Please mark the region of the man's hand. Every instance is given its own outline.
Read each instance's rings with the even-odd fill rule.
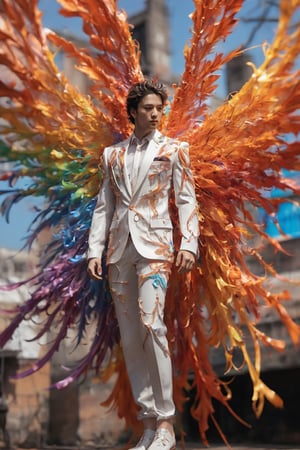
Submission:
[[[101,259],[99,258],[90,258],[88,262],[88,264],[87,271],[90,277],[96,280],[101,280],[102,278],[102,272]]]
[[[195,263],[195,256],[192,252],[185,250],[180,250],[177,255],[176,262],[176,267],[178,267],[178,272],[180,273],[187,272],[191,271]]]

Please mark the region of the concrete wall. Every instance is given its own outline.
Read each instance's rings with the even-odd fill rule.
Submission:
[[[112,445],[122,439],[124,432],[124,422],[118,418],[116,412],[107,410],[100,405],[107,397],[111,388],[111,383],[104,385],[98,381],[96,374],[89,374],[83,383],[75,383],[63,390],[49,389],[52,384],[68,375],[62,366],[73,366],[87,351],[89,339],[74,352],[72,331],[69,332],[70,341],[64,341],[52,360],[41,369],[30,376],[22,379],[11,379],[16,373],[25,371],[33,366],[39,358],[43,356],[47,349],[47,341],[51,342],[53,336],[49,335],[38,341],[27,342],[37,331],[37,325],[31,321],[21,323],[14,336],[0,352],[1,372],[0,395],[0,444],[8,445],[8,437],[11,445],[21,447],[40,447],[45,444],[66,445],[105,444]],[[0,249],[0,272],[2,276],[1,285],[25,279],[34,273],[36,260],[35,255],[24,252],[16,253],[6,249]],[[0,307],[7,309],[25,302],[29,295],[27,286],[8,292],[0,292]],[[0,331],[10,324],[11,315],[0,314]],[[1,433],[3,427],[7,433]],[[92,325],[89,333],[93,333]]]

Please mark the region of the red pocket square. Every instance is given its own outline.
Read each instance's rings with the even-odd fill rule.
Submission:
[[[171,160],[167,157],[163,156],[159,157],[155,157],[154,160],[155,161],[166,161],[164,162],[169,161]]]

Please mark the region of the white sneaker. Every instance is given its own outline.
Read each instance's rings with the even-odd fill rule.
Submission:
[[[156,430],[154,438],[148,450],[175,450],[176,444],[175,436],[170,433],[170,431],[164,428],[160,428]]]
[[[128,450],[147,450],[150,446],[152,442],[155,435],[155,431],[150,429],[145,429],[143,434],[138,442],[136,446]]]

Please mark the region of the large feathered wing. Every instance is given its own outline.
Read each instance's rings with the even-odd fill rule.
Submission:
[[[28,188],[7,192],[2,207],[6,215],[13,204],[29,195],[45,197],[45,207],[38,213],[28,240],[29,247],[42,231],[50,229],[54,234],[42,255],[40,269],[30,282],[34,288],[28,302],[17,308],[10,325],[0,336],[1,346],[8,341],[21,321],[37,315],[46,319],[36,338],[54,329],[58,330],[56,337],[45,356],[31,370],[36,370],[51,358],[70,327],[78,326],[78,342],[83,337],[90,317],[95,317],[97,330],[87,355],[70,376],[58,384],[58,388],[67,385],[93,367],[104,380],[117,373],[117,380],[107,404],[115,404],[121,417],[134,425],[136,416],[119,343],[118,330],[105,277],[103,283],[92,283],[86,276],[85,255],[89,225],[99,182],[98,162],[104,147],[128,134],[130,130],[125,111],[125,99],[128,86],[142,78],[139,63],[139,51],[131,36],[124,12],[118,12],[115,1],[74,0],[60,1],[63,15],[82,17],[85,32],[90,39],[91,49],[81,48],[54,33],[43,31],[36,0],[4,0],[2,4],[3,26],[1,33],[1,62],[5,71],[0,83],[1,95],[1,159],[12,163],[11,170],[1,174],[12,185],[17,178],[28,177],[33,181]],[[166,317],[174,367],[175,402],[180,410],[185,402],[183,392],[188,389],[191,370],[196,394],[191,410],[198,423],[204,442],[209,417],[213,418],[212,398],[216,398],[229,408],[230,390],[216,377],[209,360],[209,347],[223,345],[229,371],[233,367],[232,350],[237,347],[241,349],[254,384],[254,403],[259,414],[265,397],[280,407],[281,400],[261,382],[259,371],[259,342],[281,348],[281,343],[270,339],[258,330],[253,320],[259,316],[259,302],[276,308],[297,343],[299,336],[299,327],[293,323],[283,308],[280,295],[269,293],[264,286],[264,277],[254,276],[247,264],[247,257],[252,253],[260,260],[264,268],[274,274],[248,242],[249,234],[255,232],[267,240],[272,241],[257,224],[247,205],[262,205],[269,213],[277,206],[263,196],[263,190],[273,186],[298,190],[281,176],[281,169],[299,169],[298,151],[295,143],[287,140],[287,134],[296,135],[299,130],[299,74],[293,69],[292,62],[299,49],[299,30],[289,34],[287,26],[290,17],[297,9],[299,2],[283,0],[281,19],[275,41],[266,51],[264,64],[259,68],[253,67],[253,76],[240,92],[211,114],[208,108],[208,100],[216,87],[217,71],[236,54],[211,56],[216,43],[230,33],[236,21],[235,17],[243,2],[239,0],[195,1],[194,30],[191,44],[185,48],[186,68],[180,85],[176,91],[166,123],[168,134],[188,140],[199,207],[201,264],[188,278],[179,276],[173,270],[168,293]],[[85,73],[90,81],[90,96],[81,95],[56,67],[48,42],[67,53],[75,60],[77,69]],[[246,327],[255,342],[256,358],[254,363],[249,356],[243,333]]]
[[[71,328],[78,327],[78,343],[84,338],[87,325],[93,318],[96,323],[95,337],[85,358],[71,374],[56,387],[64,387],[93,367],[97,372],[102,367],[105,378],[111,370],[121,373],[122,384],[128,385],[119,348],[119,334],[109,293],[105,280],[99,284],[93,282],[87,277],[85,256],[89,226],[101,175],[99,164],[102,151],[104,147],[127,136],[130,131],[130,125],[127,119],[125,100],[128,87],[142,77],[139,65],[139,49],[132,39],[125,13],[118,12],[115,1],[61,2],[63,6],[62,14],[81,16],[84,22],[84,30],[89,37],[92,50],[76,48],[74,44],[41,27],[41,14],[37,8],[37,1],[25,0],[3,0],[1,8],[1,79],[0,84],[1,138],[1,162],[10,162],[10,171],[1,171],[1,180],[8,180],[9,189],[1,191],[5,198],[2,204],[2,212],[8,218],[11,207],[24,198],[32,196],[44,199],[44,207],[37,213],[27,237],[26,246],[30,248],[43,232],[49,235],[49,240],[41,252],[40,265],[36,274],[29,282],[32,294],[27,302],[11,311],[12,317],[10,326],[1,334],[0,341],[1,347],[10,339],[21,321],[40,317],[42,324],[36,336],[36,340],[50,331],[56,334],[42,359],[28,371],[18,376],[25,376],[37,370],[49,361]],[[82,95],[64,76],[55,63],[55,53],[62,50],[76,61],[77,68],[89,77],[90,95]],[[128,408],[130,397],[118,403],[121,416],[134,414],[134,408]],[[14,289],[22,283],[18,283],[2,289]],[[22,178],[31,182],[22,188]]]

